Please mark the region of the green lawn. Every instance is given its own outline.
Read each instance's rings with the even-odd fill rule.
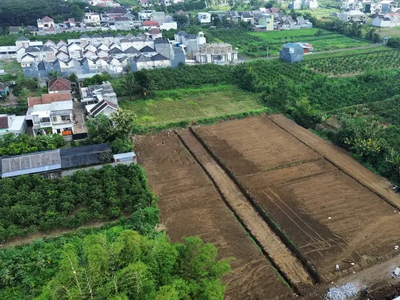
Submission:
[[[278,49],[274,49],[278,47],[280,48],[282,43],[287,42],[307,42],[312,44],[315,52],[324,51],[331,49],[340,49],[356,47],[368,46],[370,44],[368,42],[360,40],[350,38],[343,35],[329,32],[325,30],[323,35],[315,36],[319,29],[315,28],[310,29],[290,30],[285,31],[267,32],[253,32],[249,33],[249,34],[262,40],[261,44],[262,43],[270,45],[274,52]]]
[[[205,118],[210,118],[239,113],[262,108],[254,94],[245,92],[232,86],[208,86],[197,89],[181,89],[173,91],[164,91],[158,92],[157,98],[149,100],[120,101],[120,108],[133,111],[138,116],[138,125],[147,126],[163,125],[171,122],[188,121],[194,121]]]
[[[21,71],[22,71],[21,65],[17,62],[14,60],[8,60],[6,61],[0,61],[0,69],[4,69],[6,72],[6,73],[10,73],[15,74]]]
[[[335,12],[338,13],[340,12],[339,9],[331,8],[317,8],[319,9],[310,10],[306,10],[306,12],[310,12],[310,14],[318,19],[327,18],[331,17],[331,14]]]
[[[238,49],[240,55],[243,55],[251,58],[258,57],[274,56],[278,56],[283,44],[290,42],[304,42],[312,44],[315,52],[339,49],[353,48],[357,47],[368,46],[369,44],[367,41],[349,38],[343,35],[316,28],[309,29],[289,30],[266,32],[248,32],[237,30],[216,30],[211,32],[215,40],[216,39],[230,43],[236,48]]]

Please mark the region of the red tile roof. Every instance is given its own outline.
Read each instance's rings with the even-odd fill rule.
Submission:
[[[54,91],[54,92],[59,91],[71,91],[71,82],[68,80],[64,78],[60,77],[55,77],[50,80],[48,84],[48,90],[49,92]]]
[[[148,32],[151,34],[155,35],[156,34],[160,34],[161,33],[159,29],[155,28],[153,28]]]
[[[1,116],[0,119],[0,129],[5,129],[9,128],[8,123],[8,116]]]
[[[56,102],[67,101],[71,100],[71,94],[69,93],[55,93],[51,94],[44,94],[39,97],[32,97],[28,98],[28,107],[33,107],[34,105],[43,104],[49,104],[53,102]]]
[[[145,21],[141,24],[144,26],[159,26],[159,23],[156,21]]]
[[[51,18],[47,16],[46,15],[43,19],[42,17],[42,22],[53,22],[55,21]]]

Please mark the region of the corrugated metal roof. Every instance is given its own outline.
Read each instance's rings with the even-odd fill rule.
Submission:
[[[61,163],[60,150],[52,150],[50,151],[45,151],[27,154],[10,157],[6,157],[1,160],[2,174],[2,178],[16,176],[26,174],[31,174],[53,170],[61,169]]]

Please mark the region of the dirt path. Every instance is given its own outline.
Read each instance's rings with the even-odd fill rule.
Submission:
[[[341,149],[336,147],[307,130],[297,125],[297,124],[281,115],[271,115],[267,117],[280,127],[295,137],[303,143],[316,151],[335,166],[351,177],[384,200],[398,210],[400,210],[400,196],[391,190],[390,186],[387,180],[372,172],[365,168],[359,163]]]
[[[304,285],[312,285],[312,280],[302,265],[284,244],[280,239],[269,227],[257,213],[225,171],[220,167],[206,150],[200,143],[188,130],[178,132],[179,135],[190,150],[210,175],[224,197],[228,204],[237,215],[243,224],[255,239],[263,248],[279,269],[287,277],[291,284],[297,287]]]

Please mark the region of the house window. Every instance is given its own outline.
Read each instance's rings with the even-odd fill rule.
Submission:
[[[70,116],[61,116],[62,121],[66,122],[66,121],[70,122],[71,121]]]
[[[53,116],[52,119],[53,122],[57,122],[57,116]]]

